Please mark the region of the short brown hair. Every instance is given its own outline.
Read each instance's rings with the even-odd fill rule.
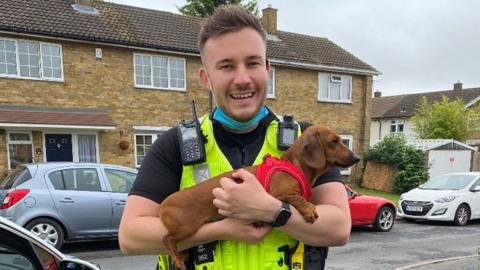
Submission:
[[[199,48],[201,53],[208,39],[217,36],[221,34],[240,30],[246,27],[250,27],[259,33],[263,40],[266,41],[266,35],[262,28],[261,24],[257,17],[256,17],[243,8],[237,5],[222,5],[215,10],[214,14],[204,20],[199,35]]]

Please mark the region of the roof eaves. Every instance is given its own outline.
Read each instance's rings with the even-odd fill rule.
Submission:
[[[301,62],[296,62],[285,60],[279,59],[269,58],[269,61],[273,64],[274,64],[293,67],[310,69],[319,70],[324,70],[340,72],[355,74],[370,75],[376,75],[374,76],[381,75],[381,73],[375,69],[371,70],[361,69],[350,68],[348,67],[332,66],[317,64],[313,64]]]

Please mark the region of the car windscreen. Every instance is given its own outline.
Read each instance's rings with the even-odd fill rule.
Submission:
[[[32,177],[29,171],[26,167],[20,166],[17,168],[8,175],[0,184],[0,189],[9,189],[14,188],[19,185],[31,179]]]
[[[443,175],[431,179],[421,186],[421,189],[446,190],[457,190],[465,188],[476,176],[472,175]]]

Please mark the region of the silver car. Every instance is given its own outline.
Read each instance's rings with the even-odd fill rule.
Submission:
[[[117,238],[119,225],[128,193],[136,177],[137,170],[121,166],[93,163],[50,162],[46,163],[25,164],[13,171],[0,185],[0,215],[24,227],[58,249],[62,246],[65,241],[71,241],[89,239]]]
[[[49,245],[35,235],[14,223],[4,218],[0,217],[0,269],[8,269],[31,270],[37,269],[48,270],[100,270],[100,267],[74,257],[62,254],[61,252]]]

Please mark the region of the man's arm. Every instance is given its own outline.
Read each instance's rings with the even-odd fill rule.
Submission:
[[[279,228],[293,237],[310,245],[315,246],[326,246],[345,245],[348,241],[351,228],[351,221],[347,195],[343,184],[339,182],[328,182],[312,188],[312,197],[310,201],[316,205],[318,219],[312,224],[307,223],[299,212],[292,206],[292,215],[287,224]],[[214,203],[219,209],[219,213],[225,216],[236,218],[268,222],[273,221],[275,215],[281,206],[281,202],[267,193],[253,175],[245,170],[239,170],[233,176],[236,178],[240,178],[244,181],[239,184],[232,179],[224,177],[220,180],[223,187],[214,189],[213,193],[215,197]]]
[[[311,202],[316,205],[318,217],[316,221],[312,224],[306,223],[300,213],[292,206],[292,215],[286,225],[279,228],[296,239],[313,246],[338,246],[345,245],[348,241],[351,229],[351,219],[347,196],[344,185],[339,182],[329,182],[313,188]]]
[[[165,254],[166,252],[162,239],[168,233],[158,214],[159,204],[146,198],[139,196],[133,195],[128,197],[127,203],[123,214],[119,232],[119,242],[122,252],[127,255],[161,254]],[[246,241],[250,243],[258,243],[267,234],[272,230],[269,226],[258,227],[253,225],[251,221],[245,221],[229,218],[220,221],[209,223],[202,226],[195,234],[180,242],[177,247],[180,251],[195,246],[217,240],[229,240]]]

